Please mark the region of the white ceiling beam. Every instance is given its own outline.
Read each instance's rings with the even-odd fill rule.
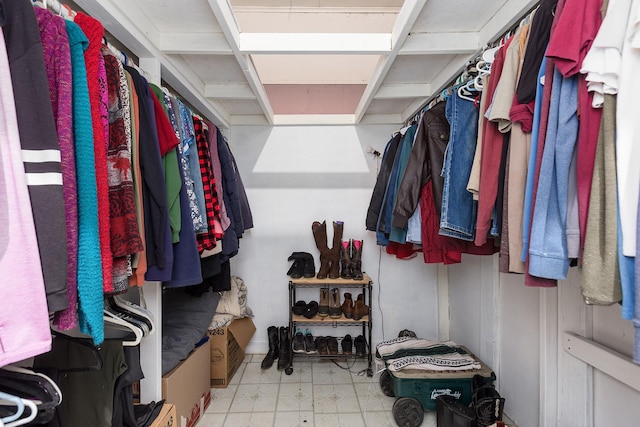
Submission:
[[[247,54],[353,54],[359,55],[386,54],[391,51],[391,35],[382,33],[240,33],[240,52]]]
[[[400,55],[418,55],[441,54],[462,54],[473,53],[480,47],[478,33],[472,32],[455,32],[451,33],[412,33],[407,38],[399,52]]]
[[[159,46],[161,51],[166,54],[199,54],[222,55],[232,55],[232,50],[224,34],[217,32],[208,32],[206,33],[160,33]]]
[[[204,85],[188,68],[180,64],[178,59],[169,57],[160,50],[159,45],[160,33],[143,12],[132,2],[125,2],[114,0],[102,0],[98,2],[94,0],[75,0],[76,4],[90,15],[100,21],[108,32],[139,58],[156,58],[160,61],[162,69],[165,73],[161,76],[178,91],[180,95],[219,127],[229,128],[230,116],[225,109],[203,96],[204,90]]]
[[[263,114],[257,115],[253,115],[250,114],[246,115],[231,115],[231,123],[233,126],[248,125],[269,125],[266,118]]]
[[[400,114],[365,114],[359,124],[399,124],[404,123]]]
[[[413,83],[415,84],[393,84],[381,85],[374,97],[374,99],[392,99],[409,98],[428,97],[431,93],[431,84]]]
[[[365,90],[355,112],[355,122],[358,124],[365,114],[368,108],[401,49],[411,29],[427,1],[428,0],[406,0],[403,5],[400,11],[392,32],[392,48],[388,55],[381,58],[372,77]]]
[[[248,84],[205,84],[204,93],[205,97],[215,99],[255,99],[255,95]]]
[[[254,65],[250,57],[242,53],[239,48],[240,42],[240,31],[229,2],[225,0],[207,0],[228,42],[237,61],[243,72],[269,124],[273,124],[273,111],[265,90],[260,80]]]

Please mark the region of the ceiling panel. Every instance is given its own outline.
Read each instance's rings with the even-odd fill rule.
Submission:
[[[234,56],[228,55],[180,55],[180,58],[184,61],[186,66],[188,67],[199,76],[203,83],[228,83],[245,84],[246,80],[243,73]]]
[[[399,114],[409,107],[416,99],[410,98],[405,98],[403,99],[374,99],[371,103],[367,111],[367,114]]]
[[[184,31],[195,32],[220,32],[221,29],[207,1],[208,0],[183,0],[179,1],[171,0],[128,0],[140,8],[156,27],[159,31],[168,32]]]
[[[400,8],[404,1],[402,0],[231,0],[230,3],[235,7],[273,7],[296,8],[376,8],[385,7]]]
[[[428,1],[416,21],[412,29],[412,33],[429,32],[436,32],[479,31],[489,20],[508,0],[445,0],[443,1]]]
[[[241,32],[250,32],[261,33],[266,32],[289,33],[391,33],[398,13],[355,13],[316,12],[294,12],[277,10],[269,11],[264,9],[259,11],[236,11],[235,15]]]
[[[441,72],[440,71],[455,57],[452,55],[410,55],[408,56],[398,56],[394,62],[385,79],[384,84],[421,83],[428,83]]]
[[[252,55],[253,61],[263,84],[367,84],[379,60],[379,56],[373,55]]]

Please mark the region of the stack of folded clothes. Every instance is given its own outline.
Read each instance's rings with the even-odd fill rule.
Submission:
[[[481,363],[472,355],[452,341],[440,342],[405,336],[380,343],[376,346],[376,358],[383,361],[389,371],[398,371],[404,369],[413,369],[435,371],[460,371],[481,369]]]

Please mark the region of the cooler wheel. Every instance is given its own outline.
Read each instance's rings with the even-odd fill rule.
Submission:
[[[291,375],[293,373],[293,369],[292,366],[287,366],[289,367],[285,368],[285,374],[287,375]]]
[[[395,397],[395,393],[394,393],[392,385],[392,381],[389,372],[386,370],[384,370],[381,375],[379,381],[381,389],[381,390],[385,396],[394,397]]]
[[[408,397],[401,397],[396,400],[392,409],[392,413],[398,426],[403,427],[417,427],[422,424],[424,416],[424,411],[420,402],[415,399]]]

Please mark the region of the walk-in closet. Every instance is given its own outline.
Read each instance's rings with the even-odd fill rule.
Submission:
[[[640,69],[640,0],[0,0],[0,397],[0,426],[40,425],[62,427],[394,427],[599,427],[640,425],[640,267],[635,260],[639,245],[640,143],[634,83]]]

